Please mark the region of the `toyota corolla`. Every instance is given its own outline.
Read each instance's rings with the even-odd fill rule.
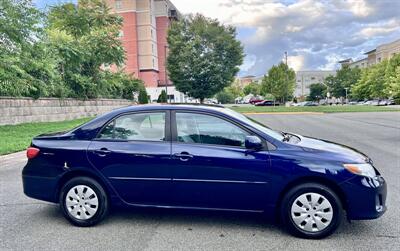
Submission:
[[[292,234],[306,238],[322,238],[334,232],[346,214],[347,220],[375,219],[385,213],[386,183],[369,158],[356,150],[345,146],[322,140],[284,132],[277,132],[227,108],[211,106],[179,105],[146,105],[121,108],[96,118],[85,124],[68,132],[36,136],[27,150],[28,161],[22,172],[24,191],[27,196],[59,204],[64,215],[73,224],[79,226],[92,226],[104,219],[111,206],[122,206],[214,210],[262,213],[272,219],[277,219]]]

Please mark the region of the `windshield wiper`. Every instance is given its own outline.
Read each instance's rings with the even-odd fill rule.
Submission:
[[[281,133],[283,137],[282,141],[285,142],[289,142],[292,135],[289,134],[284,132],[281,132]]]

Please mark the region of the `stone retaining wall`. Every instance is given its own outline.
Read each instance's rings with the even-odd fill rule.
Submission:
[[[44,122],[69,120],[98,115],[120,107],[131,105],[133,103],[129,100],[115,99],[107,99],[85,100],[68,99],[46,98],[37,99],[37,100],[30,98],[18,98],[0,97],[0,125],[17,124],[31,122]]]

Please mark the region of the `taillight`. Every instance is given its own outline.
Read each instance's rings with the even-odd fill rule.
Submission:
[[[32,159],[36,157],[39,153],[41,151],[37,148],[33,147],[29,147],[28,149],[27,147],[27,151],[26,154],[28,159]]]

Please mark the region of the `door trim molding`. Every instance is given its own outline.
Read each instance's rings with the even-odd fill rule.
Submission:
[[[216,180],[198,179],[173,179],[173,181],[191,182],[204,182],[221,183],[231,183],[248,184],[267,184],[267,182],[261,181],[251,181],[233,180]]]
[[[149,178],[133,177],[108,177],[109,179],[118,180],[138,180],[155,181],[172,181],[172,179],[170,178]]]
[[[252,181],[232,180],[218,180],[198,179],[184,179],[176,178],[178,179],[172,178],[159,178],[131,177],[108,177],[109,179],[118,180],[133,180],[152,181],[170,181],[189,182],[196,182],[215,183],[226,183],[245,184],[266,184],[269,182],[259,181]]]

